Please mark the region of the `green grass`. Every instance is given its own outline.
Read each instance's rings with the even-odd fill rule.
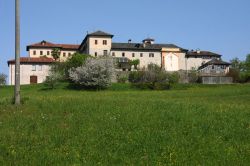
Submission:
[[[83,91],[66,89],[67,84],[61,84],[57,90],[43,90],[43,85],[27,86],[22,87],[23,106],[18,107],[8,104],[12,101],[13,87],[0,87],[0,165],[248,165],[250,161],[250,85],[223,85],[213,86],[195,85],[175,86],[171,91],[146,91],[131,89],[129,85],[114,84],[109,90],[101,91]]]

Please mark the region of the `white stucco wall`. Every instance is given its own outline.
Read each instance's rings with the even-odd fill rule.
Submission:
[[[142,68],[142,67],[146,67],[149,65],[147,64],[153,63],[158,65],[161,66],[161,52],[146,52],[132,51],[111,51],[111,56],[113,52],[115,53],[115,57],[123,57],[122,54],[123,53],[125,53],[125,57],[126,57],[131,60],[139,59],[140,61],[139,67]],[[149,57],[149,55],[150,53],[154,53],[154,57]],[[143,55],[143,57],[140,56],[141,52]],[[133,54],[134,52],[134,57],[132,56]]]
[[[186,53],[175,53],[178,55],[179,61],[179,69],[177,70],[186,70],[186,57],[185,59]]]
[[[93,56],[95,55],[95,51],[96,52],[98,56],[102,56],[104,54],[104,50],[107,50],[107,54],[110,55],[111,45],[112,45],[112,41],[111,37],[89,37],[88,41],[87,39],[88,45],[88,54],[92,55]],[[106,40],[107,41],[107,45],[105,45],[103,44],[103,40]],[[95,44],[95,40],[99,41],[97,42],[99,43]]]
[[[201,63],[205,63],[213,59],[204,59],[200,57],[195,58],[193,57],[191,58],[187,58],[186,60],[187,66],[187,70],[197,69],[196,70],[203,64]]]
[[[179,69],[179,59],[178,55],[177,55],[174,53],[167,53],[165,57],[165,70],[168,71],[178,71]]]
[[[29,57],[35,57],[37,58],[43,56],[47,56],[49,58],[53,58],[51,55],[51,53],[53,49],[47,49],[41,48],[43,49],[30,49],[29,52]],[[64,61],[68,59],[70,57],[69,54],[74,55],[72,54],[76,53],[76,51],[66,50],[61,50],[60,59],[60,61]],[[40,51],[43,51],[43,55],[40,55]],[[34,51],[36,51],[36,55],[33,54]],[[47,54],[48,50],[50,52],[49,55]],[[66,54],[64,57],[64,53]]]
[[[47,76],[48,76],[50,68],[50,65],[46,64],[21,64],[20,67],[20,83],[21,85],[30,84],[30,76],[37,76],[37,83],[41,83],[45,81],[46,77]],[[9,85],[14,85],[15,83],[15,64],[10,64],[9,67]],[[32,65],[36,65],[36,71],[32,71]],[[39,71],[39,65],[43,66],[42,67],[42,71]]]

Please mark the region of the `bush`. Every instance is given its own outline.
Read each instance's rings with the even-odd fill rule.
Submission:
[[[128,77],[125,75],[118,75],[117,78],[117,82],[120,83],[126,83],[128,81]]]
[[[188,83],[197,83],[198,81],[198,77],[199,79],[197,72],[198,71],[192,70],[189,72],[188,73]]]
[[[62,62],[56,62],[51,66],[49,75],[51,75],[55,74],[60,75],[61,78],[59,79],[63,80],[67,80],[68,77],[66,75],[66,63]]]
[[[239,82],[243,83],[250,82],[250,72],[240,72],[239,78]]]
[[[153,88],[155,89],[153,90],[165,90],[170,89],[170,83],[166,82],[157,82],[155,83]]]
[[[6,83],[7,81],[6,82],[7,77],[8,76],[2,73],[0,73],[0,85],[6,85]]]
[[[169,73],[169,83],[172,84],[177,84],[179,81],[180,76],[178,72],[172,72],[174,73]]]
[[[233,82],[239,82],[240,80],[240,74],[239,70],[234,68],[230,68],[230,69],[226,76],[231,77],[233,78]]]
[[[134,71],[129,74],[129,82],[131,82],[133,86],[134,86],[141,89],[147,89],[160,90],[169,89],[171,83],[175,83],[176,81],[176,75],[168,74],[163,70],[162,71],[161,67],[155,64],[150,64],[147,69],[143,69],[142,71]]]
[[[145,71],[134,71],[130,72],[128,79],[130,83],[137,83],[141,81],[141,77],[143,76],[144,72]]]
[[[76,68],[82,66],[85,62],[88,57],[91,57],[88,55],[77,53],[73,54],[65,63],[65,74],[68,78],[69,76],[69,75],[68,71],[72,68]]]
[[[47,88],[51,89],[55,89],[58,84],[62,79],[63,77],[60,72],[56,72],[51,70],[49,76],[47,76],[45,81],[44,84]]]
[[[103,89],[109,87],[111,84],[111,80],[114,74],[114,64],[113,59],[105,57],[106,58],[96,58],[98,59],[91,58],[87,58],[86,62],[81,67],[73,68],[69,70],[69,76],[72,81],[78,85],[79,85],[85,88],[96,89]]]
[[[69,74],[68,71],[72,68],[74,68],[82,66],[85,62],[87,58],[88,56],[89,58],[89,55],[79,54],[80,53],[76,53],[74,54],[64,62],[58,62],[54,63],[52,67],[51,66],[51,70],[56,71],[54,72],[59,72],[63,78],[61,79],[66,80],[70,79],[69,78]]]

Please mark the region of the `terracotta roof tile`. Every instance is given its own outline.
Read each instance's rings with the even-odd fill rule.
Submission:
[[[55,60],[51,58],[40,57],[38,58],[25,57],[21,57],[20,59],[20,63],[51,63],[55,62]],[[8,63],[9,64],[13,64],[15,63],[15,59],[11,59],[13,60],[9,60]]]
[[[49,42],[42,40],[44,41],[38,42],[40,43],[35,43],[27,46],[27,50],[28,52],[30,48],[56,48],[65,49],[74,50],[78,50],[79,46],[80,45],[70,44],[56,44]]]

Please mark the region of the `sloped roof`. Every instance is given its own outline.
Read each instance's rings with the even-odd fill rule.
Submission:
[[[109,33],[104,32],[99,30],[100,31],[98,31],[88,34],[88,36],[108,36],[113,37],[113,35]]]
[[[98,31],[91,33],[86,35],[82,42],[79,46],[78,48],[81,49],[81,47],[85,44],[83,43],[87,43],[86,42],[88,38],[88,37],[92,36],[93,37],[109,37],[113,38],[114,35],[113,35],[109,33],[98,30]]]
[[[144,45],[141,43],[112,43],[112,50],[146,50],[161,51],[162,48],[178,48],[183,49],[173,44],[148,44]]]
[[[204,64],[205,65],[230,65],[231,63],[226,62],[219,59],[214,59],[216,58],[213,59],[210,61]]]
[[[69,50],[78,50],[79,46],[80,45],[68,44],[55,44],[44,40],[38,43],[35,43],[27,46],[27,50],[28,52],[30,48],[57,48]]]
[[[213,58],[212,60],[204,64],[198,68],[199,70],[205,68],[206,66],[213,65],[224,65],[228,66],[232,64],[224,61],[223,61],[220,59]]]
[[[52,63],[56,61],[52,58],[41,57],[37,58],[25,57],[20,57],[20,63]],[[13,60],[9,60],[8,63],[7,61],[8,65],[10,64],[14,64],[15,63],[15,59],[11,59]]]
[[[223,55],[219,55],[219,54],[208,51],[191,51],[187,52],[187,56],[186,54],[187,57],[194,56],[198,56],[196,57],[201,56],[218,57],[219,58]]]

